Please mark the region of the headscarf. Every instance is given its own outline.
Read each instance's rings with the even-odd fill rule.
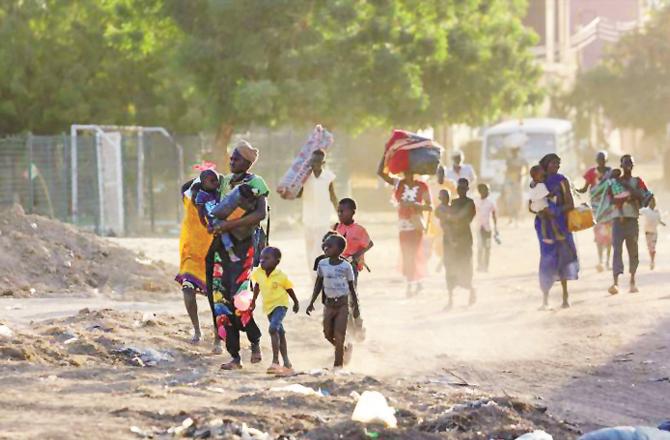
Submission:
[[[550,153],[541,158],[540,162],[539,160],[539,165],[546,171],[547,171],[549,163],[554,160],[558,160],[559,161],[561,160],[559,156],[554,153]]]
[[[246,160],[252,165],[257,161],[259,153],[258,149],[252,147],[250,143],[245,140],[241,140],[234,146],[234,151],[236,151]]]

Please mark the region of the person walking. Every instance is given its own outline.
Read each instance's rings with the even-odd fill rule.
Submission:
[[[383,156],[378,168],[378,176],[394,187],[394,198],[398,205],[400,251],[402,260],[402,272],[406,280],[406,290],[407,296],[413,296],[419,293],[422,289],[421,281],[425,274],[425,259],[423,244],[425,229],[423,217],[423,212],[432,212],[432,205],[430,191],[426,183],[416,179],[413,173],[405,172],[402,179],[393,178],[384,170],[384,159]]]
[[[619,293],[618,283],[619,277],[624,272],[623,255],[623,247],[625,243],[629,259],[629,272],[630,276],[629,293],[639,293],[636,283],[636,273],[639,263],[639,250],[638,246],[639,232],[639,222],[640,208],[648,206],[654,196],[648,189],[642,178],[633,176],[634,160],[631,155],[627,154],[621,157],[620,164],[623,174],[617,181],[629,192],[628,198],[622,203],[617,215],[612,224],[613,244],[613,283],[608,290],[610,294],[615,295]]]
[[[302,219],[304,228],[305,246],[308,270],[314,280],[315,274],[312,269],[315,259],[322,254],[321,244],[324,234],[329,231],[332,224],[331,218],[337,211],[338,200],[334,188],[334,181],[336,176],[332,171],[325,167],[326,152],[322,150],[317,150],[312,153],[310,164],[312,171],[298,195],[302,200]]]
[[[207,292],[216,328],[217,310],[226,310],[225,320],[226,348],[231,357],[231,361],[220,366],[225,370],[242,369],[239,335],[241,331],[246,332],[251,345],[251,363],[259,363],[262,359],[260,345],[261,332],[249,310],[244,313],[236,313],[234,296],[242,292],[250,289],[250,277],[255,254],[259,251],[255,248],[253,237],[261,222],[267,215],[267,197],[269,190],[263,178],[248,171],[258,159],[258,151],[245,141],[239,141],[230,156],[230,174],[220,177],[220,194],[223,198],[238,185],[247,184],[258,194],[255,209],[248,211],[243,217],[233,220],[221,219],[213,232],[218,235],[227,232],[231,233],[233,244],[233,252],[238,258],[234,262],[226,250],[222,240],[215,238],[212,242],[206,260]]]
[[[473,239],[470,225],[476,214],[475,202],[466,196],[470,186],[467,179],[462,178],[457,181],[457,189],[458,197],[449,203],[448,193],[441,193],[441,208],[435,212],[444,228],[444,260],[448,298],[447,311],[453,307],[453,292],[456,287],[462,287],[470,291],[469,305],[474,305],[476,301],[476,293],[472,283],[473,273]]]
[[[212,240],[212,236],[201,222],[197,206],[195,204],[195,199],[200,186],[200,178],[187,181],[182,187],[182,200],[184,211],[184,217],[181,224],[179,246],[180,262],[179,271],[175,278],[181,287],[185,306],[193,327],[193,334],[190,340],[191,344],[198,344],[202,336],[199,320],[196,294],[206,295],[206,280],[205,259]],[[220,341],[215,337],[214,342],[214,352],[221,352]]]
[[[570,188],[570,183],[566,177],[558,173],[562,159],[557,155],[553,153],[544,156],[540,161],[539,165],[545,170],[546,176],[544,183],[552,196],[547,208],[539,212],[532,211],[529,204],[529,210],[536,214],[535,227],[540,247],[539,281],[543,296],[542,309],[547,309],[549,292],[555,280],[561,282],[563,296],[562,307],[569,308],[568,280],[578,280],[579,262],[573,235],[569,230],[567,224],[567,213],[574,208],[574,202]],[[552,227],[548,232],[542,226],[542,217],[552,217],[557,230],[555,232]],[[546,239],[544,233],[548,233],[551,239]]]
[[[521,154],[521,148],[517,145],[508,150],[506,159],[505,180],[503,186],[501,198],[504,202],[505,214],[509,216],[509,223],[514,224],[518,223],[518,219],[522,204],[523,195],[522,184],[523,176],[526,172],[528,165],[526,161]]]
[[[480,198],[475,200],[478,228],[479,236],[478,234],[477,270],[481,272],[488,272],[490,259],[492,237],[494,236],[498,241],[498,233],[496,209],[496,203],[490,199],[490,188],[488,184],[480,183],[478,187]]]
[[[611,167],[607,166],[608,154],[605,150],[598,152],[596,156],[596,166],[589,168],[583,176],[585,183],[583,187],[576,189],[577,192],[582,193],[591,192],[591,203],[593,207],[599,204],[599,200],[602,195],[594,190],[602,181],[609,179],[612,169]],[[598,257],[598,264],[596,268],[599,273],[606,269],[610,271],[610,260],[612,244],[612,224],[610,220],[597,223],[594,227],[595,242],[597,247]],[[603,255],[606,253],[605,265],[603,267]]]

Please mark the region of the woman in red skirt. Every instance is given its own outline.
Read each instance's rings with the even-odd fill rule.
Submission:
[[[378,175],[386,182],[394,186],[394,199],[398,205],[399,231],[399,238],[402,262],[402,270],[407,282],[407,296],[415,296],[422,288],[421,281],[425,274],[425,258],[423,246],[423,237],[425,230],[423,211],[432,212],[432,207],[430,191],[428,185],[422,181],[416,180],[413,174],[408,172],[404,173],[402,179],[394,178],[385,170],[383,157],[378,169]]]

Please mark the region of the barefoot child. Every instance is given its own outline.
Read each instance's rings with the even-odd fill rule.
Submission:
[[[478,239],[478,254],[477,258],[478,264],[478,271],[484,272],[488,272],[490,257],[492,235],[498,237],[496,206],[489,196],[490,190],[489,185],[482,183],[477,186],[481,198],[475,201],[478,223],[479,234]],[[491,226],[491,219],[493,224],[493,229]]]
[[[355,222],[354,217],[357,207],[356,202],[350,198],[343,198],[338,204],[338,210],[337,210],[339,222],[334,226],[334,230],[346,239],[346,247],[341,256],[351,263],[354,271],[354,283],[357,287],[358,275],[366,267],[364,259],[365,254],[374,246],[365,228],[359,224]],[[349,323],[352,334],[356,340],[364,340],[365,336],[365,330],[361,319],[353,319],[351,314],[349,318]]]
[[[251,306],[252,311],[255,307],[259,292],[263,297],[263,311],[267,316],[270,323],[269,332],[271,339],[273,358],[271,366],[267,370],[268,374],[292,374],[292,366],[288,357],[286,337],[283,322],[289,307],[289,296],[293,302],[293,312],[297,313],[299,309],[299,303],[293,289],[293,284],[283,272],[277,267],[281,259],[281,251],[274,247],[265,247],[261,253],[260,258],[260,266],[251,273],[251,279],[254,283],[254,294]],[[283,358],[283,368],[279,363],[279,352]]]
[[[656,246],[658,238],[658,225],[666,226],[666,224],[662,221],[660,212],[656,208],[655,199],[651,199],[648,207],[640,209],[640,213],[644,218],[644,222],[645,236],[648,250],[650,257],[650,270],[654,270],[655,266]]]
[[[352,345],[348,343],[345,349],[345,343],[349,310],[349,295],[353,303],[352,312],[355,319],[360,318],[358,299],[354,282],[354,274],[352,265],[341,257],[342,253],[346,247],[346,240],[340,235],[332,235],[326,239],[323,245],[324,252],[327,257],[319,262],[314,290],[310,303],[306,311],[309,316],[314,310],[314,303],[323,289],[324,295],[323,329],[325,338],[335,347],[335,354],[334,367],[340,369],[344,364],[346,351],[348,361],[351,355]]]

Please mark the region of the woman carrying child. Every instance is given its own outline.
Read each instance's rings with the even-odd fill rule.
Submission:
[[[423,239],[425,228],[423,217],[423,212],[432,212],[431,196],[429,188],[424,182],[415,179],[414,174],[406,171],[402,179],[397,179],[390,176],[384,166],[384,157],[378,166],[378,175],[386,182],[394,186],[394,199],[398,203],[399,231],[399,238],[402,262],[402,271],[407,283],[407,296],[413,296],[419,293],[422,289],[421,281],[425,273],[425,259],[423,245]]]
[[[220,366],[225,370],[241,369],[239,331],[245,331],[251,343],[251,363],[259,363],[262,359],[260,345],[261,332],[252,316],[246,321],[235,308],[233,296],[250,288],[250,278],[255,252],[253,238],[260,223],[267,215],[267,197],[269,190],[262,177],[249,173],[249,170],[258,158],[258,151],[245,141],[239,141],[230,157],[230,174],[221,178],[219,188],[222,199],[236,187],[243,184],[249,185],[258,194],[254,209],[247,212],[240,218],[232,220],[220,219],[214,230],[215,234],[230,233],[233,246],[232,250],[238,261],[231,257],[224,246],[224,242],[217,237],[212,242],[206,259],[208,296],[216,324],[217,318],[215,305],[220,305],[217,309],[226,311],[226,318],[223,322],[226,334],[226,348],[233,360]]]
[[[567,281],[578,279],[579,263],[576,249],[572,233],[568,230],[567,221],[567,213],[575,207],[568,179],[559,173],[561,158],[557,155],[552,153],[543,157],[540,161],[540,166],[544,169],[546,176],[544,183],[551,197],[547,208],[537,213],[535,221],[535,227],[540,247],[540,258],[539,275],[540,285],[543,295],[542,309],[548,307],[548,295],[553,283],[560,280],[563,294],[562,308],[569,308],[569,297]],[[543,228],[543,219],[551,218],[556,229],[552,228]]]

